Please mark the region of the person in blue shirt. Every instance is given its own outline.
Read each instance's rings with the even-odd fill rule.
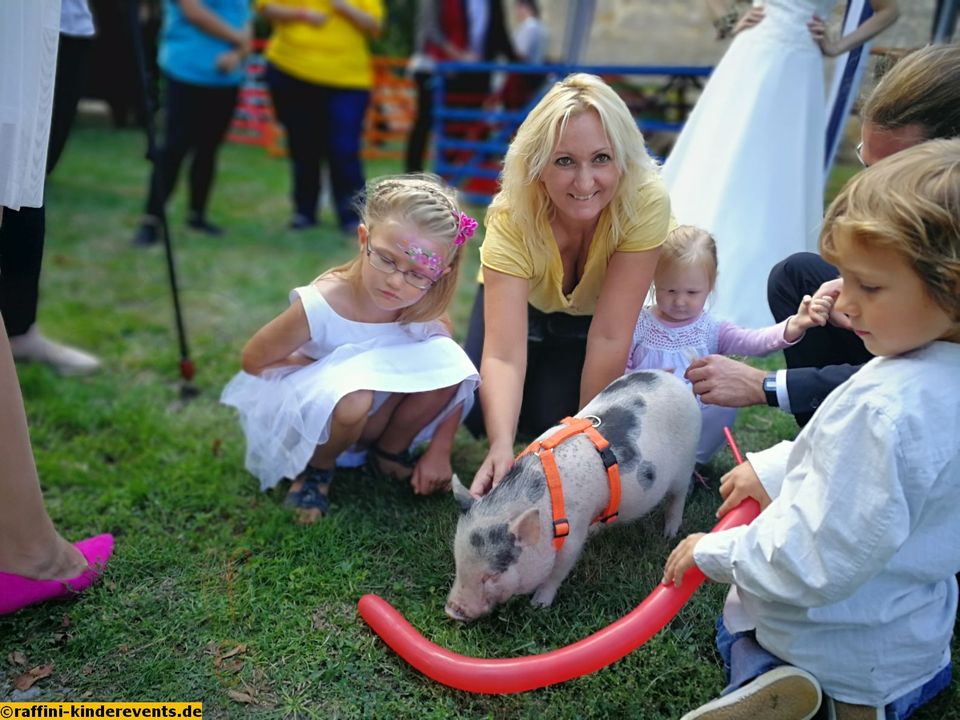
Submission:
[[[191,153],[189,208],[187,223],[192,229],[214,236],[222,235],[222,229],[207,220],[206,211],[215,173],[217,154],[232,116],[243,77],[243,61],[251,46],[251,12],[248,0],[165,0],[158,63],[163,74],[165,131],[151,177],[145,213],[134,239],[134,245],[151,245],[159,239],[159,217],[175,186],[180,167],[187,154]]]

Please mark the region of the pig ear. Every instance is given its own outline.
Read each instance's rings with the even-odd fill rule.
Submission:
[[[475,499],[461,482],[456,474],[452,474],[451,485],[454,498],[460,507],[461,512],[465,513],[470,509],[475,501]]]
[[[526,511],[517,517],[510,523],[509,530],[512,534],[516,536],[521,546],[530,546],[534,545],[539,541],[540,535],[540,514],[538,508],[531,508]]]

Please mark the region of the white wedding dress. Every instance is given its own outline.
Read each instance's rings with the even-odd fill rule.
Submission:
[[[737,35],[711,76],[662,170],[670,194],[674,216],[680,223],[700,226],[714,234],[717,244],[719,273],[710,311],[719,318],[746,327],[758,327],[772,323],[766,298],[767,277],[772,266],[793,252],[816,249],[823,209],[823,175],[826,107],[821,50],[809,34],[807,23],[815,13],[826,20],[836,0],[767,0],[765,17],[758,25]]]

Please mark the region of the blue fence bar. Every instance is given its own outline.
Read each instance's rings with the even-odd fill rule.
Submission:
[[[498,178],[503,156],[516,129],[531,109],[555,81],[572,72],[585,72],[601,76],[621,76],[638,77],[663,76],[671,79],[664,88],[668,90],[674,79],[683,78],[696,84],[712,72],[713,67],[651,65],[647,66],[543,65],[450,62],[438,64],[433,78],[434,112],[432,120],[434,136],[434,171],[461,190],[461,196],[472,203],[487,204],[496,184],[489,181]],[[501,73],[521,75],[542,75],[545,81],[521,109],[488,109],[481,107],[449,106],[447,80],[450,75],[467,73]],[[661,119],[637,117],[638,125],[643,132],[679,132],[683,125],[683,121],[673,122]],[[451,124],[459,131],[455,138],[450,135]],[[478,133],[478,137],[467,137],[471,130]]]

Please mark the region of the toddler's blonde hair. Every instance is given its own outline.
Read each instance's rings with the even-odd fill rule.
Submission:
[[[960,139],[928,141],[894,154],[863,171],[849,181],[827,210],[820,239],[821,255],[830,262],[839,261],[835,238],[840,234],[869,246],[892,248],[905,257],[923,282],[932,299],[956,322],[960,320]]]
[[[668,233],[661,247],[657,267],[659,269],[671,266],[689,267],[698,266],[706,269],[711,292],[715,285],[718,269],[716,243],[714,237],[704,229],[693,225],[679,225]]]
[[[443,316],[454,296],[464,245],[456,246],[455,241],[460,230],[460,211],[454,191],[437,176],[430,174],[409,174],[384,177],[371,181],[357,204],[357,209],[363,223],[371,235],[382,223],[393,222],[412,225],[427,238],[448,248],[446,254],[448,271],[437,280],[416,303],[403,309],[397,319],[401,322],[426,322]],[[324,275],[334,274],[355,283],[359,283],[362,254],[352,260],[327,271]]]

